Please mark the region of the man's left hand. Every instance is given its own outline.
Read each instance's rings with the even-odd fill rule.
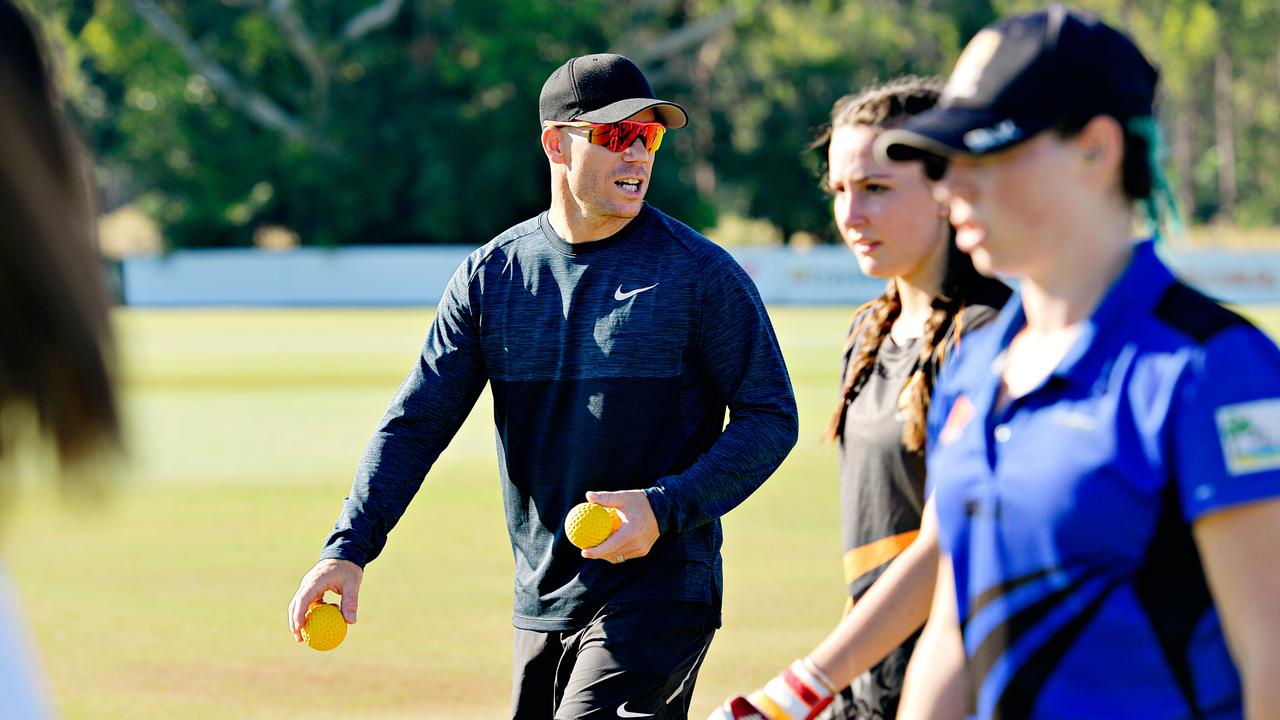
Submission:
[[[614,492],[589,492],[585,495],[588,501],[616,509],[622,517],[622,525],[600,545],[582,550],[582,557],[589,559],[601,559],[615,564],[647,555],[660,534],[657,521],[645,492],[640,489]]]

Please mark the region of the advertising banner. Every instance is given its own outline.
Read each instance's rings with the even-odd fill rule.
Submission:
[[[456,268],[474,248],[463,246],[417,246],[325,249],[303,248],[279,253],[245,249],[190,251],[125,260],[120,281],[126,304],[136,306],[416,306],[437,304],[442,290]],[[862,275],[848,251],[842,246],[822,246],[801,250],[786,248],[743,248],[730,251],[756,283],[766,304],[857,305],[883,291],[884,281]],[[1163,254],[1182,277],[1209,295],[1231,304],[1280,304],[1280,252],[1195,251]]]

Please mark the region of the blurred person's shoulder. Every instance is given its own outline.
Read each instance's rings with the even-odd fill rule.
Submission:
[[[985,277],[971,289],[966,297],[962,332],[966,333],[978,330],[991,324],[1000,314],[1012,295],[1012,290],[1000,280]]]

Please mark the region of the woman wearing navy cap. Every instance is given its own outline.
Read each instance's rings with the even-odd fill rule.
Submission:
[[[1157,74],[1129,39],[1097,19],[1055,7],[1007,19],[979,33],[964,51],[937,108],[880,137],[875,148],[883,157],[945,159],[935,194],[949,205],[959,244],[981,268],[1018,278],[1020,290],[994,323],[969,337],[965,351],[941,380],[931,410],[928,473],[937,510],[941,556],[932,613],[909,669],[901,718],[1280,718],[1280,572],[1270,558],[1280,545],[1280,350],[1253,325],[1177,280],[1156,256],[1152,242],[1130,240],[1135,204],[1157,221],[1162,176],[1149,151],[1157,144],[1151,112]]]

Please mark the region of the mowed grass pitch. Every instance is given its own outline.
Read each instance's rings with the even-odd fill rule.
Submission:
[[[285,624],[285,606],[335,518],[361,450],[418,348],[432,315],[430,310],[118,310],[124,396],[132,458],[111,501],[91,508],[69,507],[46,493],[27,491],[5,519],[3,554],[15,578],[59,706],[66,718],[493,718],[505,716],[509,702],[511,557],[502,518],[489,399],[485,396],[433,471],[381,556],[367,571],[358,623],[338,650],[322,654],[294,644]],[[725,623],[703,669],[691,716],[702,717],[728,694],[753,689],[823,636],[837,620],[842,604],[835,452],[817,439],[833,402],[837,359],[850,309],[771,307],[803,414],[800,443],[776,476],[727,519]],[[1280,308],[1248,311],[1275,335],[1280,329]]]

